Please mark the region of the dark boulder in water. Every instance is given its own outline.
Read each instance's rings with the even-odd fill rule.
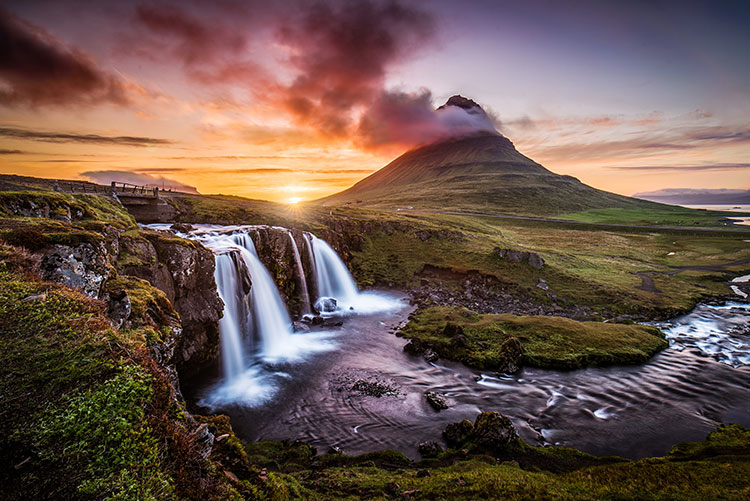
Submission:
[[[425,392],[425,397],[430,406],[437,411],[449,408],[445,397],[441,394],[435,392],[431,392],[427,391],[429,392]]]
[[[467,441],[473,429],[473,424],[468,420],[465,419],[459,422],[449,424],[442,433],[449,447],[456,448],[460,447],[463,443]]]
[[[509,445],[517,439],[518,435],[514,426],[508,417],[497,412],[481,412],[473,424],[466,420],[448,425],[443,432],[443,436],[450,447],[455,449],[466,447],[493,454],[500,454],[506,451]]]

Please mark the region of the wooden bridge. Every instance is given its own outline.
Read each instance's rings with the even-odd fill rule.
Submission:
[[[109,186],[81,181],[60,181],[58,180],[54,182],[54,190],[59,192],[70,193],[86,193],[108,195],[115,195],[119,197],[138,197],[159,198],[160,191],[158,187],[120,182],[112,181]]]
[[[159,187],[112,181],[109,186],[80,181],[55,181],[54,190],[59,192],[70,193],[96,194],[116,197],[120,202],[139,223],[152,223],[169,221],[173,219],[176,214],[174,207],[161,197],[160,193],[171,193],[171,190],[159,190]]]

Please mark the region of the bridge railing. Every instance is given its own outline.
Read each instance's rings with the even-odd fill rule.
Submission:
[[[143,185],[137,185],[129,183],[111,181],[111,191],[118,193],[127,194],[148,195],[158,197],[159,189],[158,187]]]

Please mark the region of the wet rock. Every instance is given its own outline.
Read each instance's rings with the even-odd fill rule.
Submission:
[[[300,321],[297,321],[293,322],[293,328],[294,332],[310,332],[310,328],[308,324]]]
[[[443,410],[448,408],[448,404],[444,395],[434,392],[429,392],[429,391],[424,394],[427,401],[430,406],[437,411]]]
[[[109,277],[110,270],[108,266],[106,250],[102,244],[83,243],[76,246],[55,245],[45,252],[41,265],[43,279],[57,282],[80,290],[89,297],[98,298],[104,281]]]
[[[327,450],[327,454],[343,454],[343,452],[341,448],[337,446],[332,446]]]
[[[523,347],[519,340],[515,337],[511,337],[503,342],[500,346],[498,351],[500,352],[502,358],[502,362],[498,367],[497,371],[500,373],[506,373],[511,374],[520,371],[523,352]]]
[[[318,315],[312,317],[311,322],[314,325],[321,325],[324,323],[325,319],[322,317]]]
[[[108,315],[113,324],[117,329],[123,326],[130,316],[131,312],[131,303],[130,298],[125,290],[121,290],[109,293],[108,302]]]
[[[335,298],[327,297],[321,297],[315,302],[314,307],[315,310],[320,313],[334,313],[337,309],[337,301]]]
[[[428,362],[434,362],[438,360],[439,356],[432,348],[428,348],[424,351],[423,356],[424,360]]]
[[[399,396],[401,392],[398,385],[395,381],[384,377],[377,372],[360,369],[348,368],[340,371],[331,376],[329,384],[332,390],[340,392],[346,392],[355,395],[375,397],[377,398]]]
[[[541,278],[540,277],[536,286],[538,288],[547,291],[549,290],[549,286],[546,281],[545,279]]]
[[[416,475],[417,478],[422,478],[431,476],[431,473],[426,469],[422,469],[424,470],[419,470]]]
[[[511,421],[508,417],[497,412],[482,412],[476,419],[470,437],[471,441],[478,446],[485,449],[495,451],[503,450],[509,443],[518,437],[517,433]]]
[[[473,425],[471,421],[465,419],[459,422],[450,424],[443,430],[443,435],[449,447],[455,448],[463,444],[469,437],[473,430]]]
[[[424,458],[433,458],[438,456],[443,452],[442,448],[437,442],[431,441],[426,441],[428,442],[423,442],[418,445],[418,451],[420,455]]]
[[[403,347],[403,351],[411,355],[419,356],[423,354],[428,349],[432,349],[427,344],[417,339],[412,339]]]
[[[192,225],[185,223],[175,223],[170,226],[170,230],[171,229],[177,232],[184,233],[189,233],[189,232],[194,230],[195,229]]]

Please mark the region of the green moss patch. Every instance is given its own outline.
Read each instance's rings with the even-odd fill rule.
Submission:
[[[668,345],[662,333],[655,327],[639,325],[630,325],[596,322],[580,322],[562,317],[501,315],[480,315],[464,308],[442,307],[430,307],[416,313],[401,331],[401,335],[431,348],[441,357],[459,361],[481,369],[496,369],[504,367],[508,354],[509,340],[518,339],[522,348],[521,364],[546,368],[571,369],[593,366],[642,363]],[[460,334],[453,328],[445,328],[451,324],[460,328]]]

